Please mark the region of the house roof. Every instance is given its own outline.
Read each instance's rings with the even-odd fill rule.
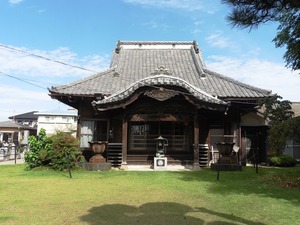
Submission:
[[[17,123],[13,121],[4,121],[0,122],[0,128],[12,128],[16,129],[29,130],[35,130],[37,129],[29,126],[28,126]]]
[[[57,109],[52,111],[36,112],[35,115],[40,116],[77,116],[78,114],[77,110],[63,110]]]
[[[37,120],[37,116],[34,114],[38,111],[33,111],[25,113],[12,116],[11,116],[7,119],[23,120]]]
[[[262,89],[248,85],[212,71],[205,67],[200,51],[195,41],[179,42],[167,41],[169,42],[159,42],[119,41],[116,48],[113,53],[111,65],[109,69],[86,78],[82,80],[65,85],[53,87],[49,90],[51,96],[59,95],[74,96],[90,96],[88,97],[102,96],[106,98],[113,95],[114,100],[127,96],[119,93],[124,93],[132,87],[136,87],[137,84],[147,80],[152,79],[154,83],[148,82],[144,82],[144,85],[154,85],[155,81],[157,75],[167,75],[170,79],[165,79],[163,84],[179,86],[184,83],[193,88],[200,101],[204,99],[215,103],[217,97],[222,104],[221,99],[240,98],[250,99],[257,98],[262,98],[270,95],[271,91]],[[109,100],[103,100],[104,103]],[[185,81],[183,82],[175,82],[177,81]]]

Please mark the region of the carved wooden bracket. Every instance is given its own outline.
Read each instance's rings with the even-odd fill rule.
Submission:
[[[144,95],[148,96],[149,97],[153,98],[159,101],[164,101],[169,99],[177,95],[179,95],[179,93],[175,91],[170,91],[163,89],[159,89],[155,90],[149,90],[144,93]]]

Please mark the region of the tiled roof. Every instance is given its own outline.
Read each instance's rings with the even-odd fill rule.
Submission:
[[[20,124],[19,124],[13,121],[3,121],[1,122],[0,123],[0,128],[12,128],[26,130],[26,129],[29,130],[35,130],[37,129],[29,126],[27,126]]]
[[[22,120],[22,119],[27,120],[37,120],[37,116],[35,115],[36,114],[34,113],[38,111],[33,111],[25,113],[12,116],[9,117],[9,119]]]
[[[201,53],[197,46],[197,42],[146,42],[131,41],[127,42],[118,42],[117,47],[114,51],[110,68],[106,71],[94,75],[85,79],[67,85],[52,87],[50,90],[51,94],[86,96],[93,96],[98,93],[107,96],[116,95],[121,92],[128,89],[141,80],[151,78],[159,68],[163,68],[169,72],[166,74],[174,78],[169,81],[179,80],[183,80],[191,86],[195,87],[206,95],[217,97],[221,99],[232,98],[258,98],[265,97],[271,94],[271,91],[258,88],[245,84],[209,70],[205,66],[202,59]],[[172,86],[172,83],[165,83]]]
[[[46,111],[36,112],[35,115],[40,116],[52,116],[50,115],[55,116],[77,116],[78,114],[77,110],[73,109],[67,110],[56,109],[51,111]]]
[[[199,100],[206,102],[217,104],[221,104],[226,105],[227,103],[199,89],[188,83],[182,79],[170,76],[171,75],[157,74],[159,75],[154,75],[150,77],[147,77],[136,82],[129,87],[115,94],[101,100],[93,102],[94,105],[100,105],[115,102],[117,102],[123,99],[125,99],[132,95],[133,93],[141,87],[148,86],[152,87],[159,86],[170,85],[184,88],[186,90]]]

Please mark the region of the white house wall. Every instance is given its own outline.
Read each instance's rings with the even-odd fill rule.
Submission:
[[[38,126],[37,131],[38,133],[41,129],[45,129],[47,135],[51,135],[54,134],[59,131],[66,132],[70,132],[75,134],[77,129],[77,121],[76,116],[60,116],[54,115],[48,116],[50,115],[43,116],[45,115],[39,115],[38,120]]]
[[[287,143],[286,147],[284,151],[284,154],[286,154],[295,158],[299,161],[300,161],[300,136],[295,136],[294,138],[287,141]]]

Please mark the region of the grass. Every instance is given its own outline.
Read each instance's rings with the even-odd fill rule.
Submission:
[[[246,168],[241,172],[221,172],[219,182],[216,178],[216,172],[208,169],[190,172],[144,171],[137,172],[129,171],[110,171],[102,172],[76,171],[72,173],[73,179],[68,178],[68,173],[57,172],[50,170],[41,170],[25,171],[23,165],[1,165],[0,170],[0,224],[88,224],[95,225],[122,224],[127,225],[144,224],[171,224],[176,225],[191,224],[224,225],[233,224],[262,225],[299,224],[300,188],[297,184],[300,176],[300,167],[290,168],[260,168],[258,175],[253,168]]]

